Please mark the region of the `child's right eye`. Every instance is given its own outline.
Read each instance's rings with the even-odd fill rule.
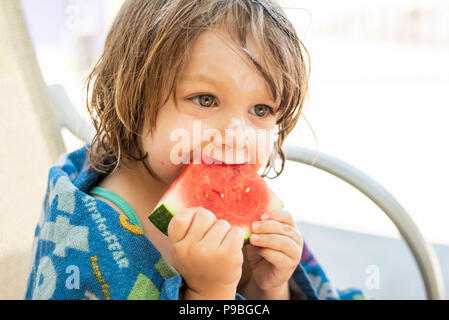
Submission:
[[[213,102],[214,104],[214,99],[215,97],[211,95],[197,95],[189,99],[190,100],[195,102],[201,106],[202,107],[209,108],[207,107],[212,107]],[[196,102],[197,101],[199,102]]]

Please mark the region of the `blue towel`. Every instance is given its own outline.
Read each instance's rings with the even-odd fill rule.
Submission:
[[[124,215],[119,213],[106,203],[89,195],[89,192],[105,175],[93,170],[88,160],[88,144],[76,151],[62,155],[54,166],[50,167],[46,194],[43,202],[42,213],[36,228],[32,252],[32,263],[24,299],[179,299],[184,282],[180,274],[163,259],[160,253],[144,235],[140,228]],[[325,276],[324,272],[305,244],[302,259],[289,282],[292,292],[299,289],[305,299],[363,299],[362,291],[351,289],[344,291],[336,290]],[[245,299],[238,292],[235,299]]]

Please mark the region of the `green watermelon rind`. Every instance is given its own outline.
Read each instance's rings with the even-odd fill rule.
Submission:
[[[168,236],[168,232],[167,232],[169,224],[174,215],[166,205],[167,204],[160,204],[148,217],[148,218],[153,224],[155,226],[162,232],[166,235]]]

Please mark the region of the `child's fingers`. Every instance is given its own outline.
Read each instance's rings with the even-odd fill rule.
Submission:
[[[231,227],[229,223],[225,220],[219,220],[216,221],[212,227],[208,230],[204,236],[200,241],[207,243],[211,243],[217,244],[219,245],[224,239],[224,238]]]
[[[188,237],[192,240],[197,240],[201,239],[204,234],[209,228],[213,223],[214,219],[216,220],[215,216],[209,211],[203,208],[197,207],[192,207],[181,211],[175,215],[171,220],[168,226],[167,232],[169,239],[170,243],[176,243],[182,241]]]
[[[263,214],[261,217],[262,220],[273,220],[293,226],[295,226],[295,222],[291,214],[287,211],[278,209],[279,210],[273,210],[269,212]]]
[[[258,234],[260,233],[265,234],[279,234],[287,236],[297,243],[301,245],[302,243],[302,238],[297,228],[285,223],[283,223],[273,220],[267,220],[265,221],[257,221],[252,224],[252,232]]]
[[[286,255],[282,252],[269,248],[261,248],[259,247],[255,250],[257,250],[258,255],[262,257],[270,263],[277,267],[278,268],[291,268],[296,267],[297,263],[297,261],[292,259],[288,256]]]
[[[286,236],[278,234],[256,234],[252,233],[250,237],[250,244],[254,245],[254,246],[272,249],[281,252],[295,261],[299,261],[301,256],[302,250],[298,243],[294,242],[292,239]]]
[[[242,249],[244,242],[244,234],[243,229],[239,227],[234,226],[229,229],[229,231],[225,236],[221,245],[222,248],[227,248],[232,250],[237,249]]]
[[[195,208],[187,208],[177,214],[171,219],[167,229],[168,238],[171,243],[175,243],[183,240],[187,233],[191,225],[194,216],[196,211]]]
[[[217,220],[214,214],[210,211],[204,208],[200,207],[196,207],[195,210],[196,212],[194,216],[190,227],[185,238],[194,243],[195,243],[202,239],[207,232],[214,224]]]

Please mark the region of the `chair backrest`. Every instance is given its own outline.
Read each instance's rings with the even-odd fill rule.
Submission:
[[[69,98],[63,86],[59,84],[48,85],[48,91],[52,105],[51,106],[55,116],[55,119],[59,127],[68,129],[75,137],[84,142],[91,142],[95,133],[95,129],[90,121],[85,120],[76,109]]]

